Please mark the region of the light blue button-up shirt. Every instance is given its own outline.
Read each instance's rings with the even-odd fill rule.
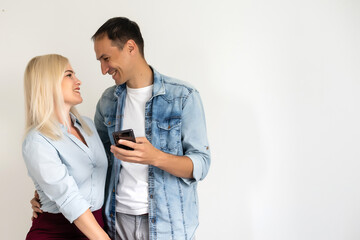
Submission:
[[[62,213],[71,223],[85,212],[89,207],[91,211],[99,210],[102,206],[104,201],[104,194],[107,166],[107,160],[104,148],[93,123],[90,119],[83,117],[84,121],[88,124],[93,134],[89,136],[84,131],[79,122],[72,113],[70,115],[75,127],[79,130],[86,142],[87,146],[81,141],[73,135],[67,132],[65,127],[62,124],[61,128],[64,135],[62,139],[55,141],[48,138],[43,135],[38,131],[32,129],[27,135],[22,146],[23,157],[27,167],[29,175],[33,181],[40,198],[41,208],[44,212],[55,213]]]

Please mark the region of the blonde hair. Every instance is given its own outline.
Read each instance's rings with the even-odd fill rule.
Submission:
[[[24,76],[24,84],[26,115],[26,133],[33,129],[37,130],[45,136],[55,140],[61,139],[63,135],[60,126],[60,121],[70,130],[70,123],[67,121],[68,117],[65,112],[65,108],[61,85],[66,68],[69,63],[68,59],[60,55],[54,54],[47,54],[49,55],[38,56],[31,59],[26,68]],[[91,135],[92,133],[89,127],[81,117],[74,106],[70,110],[80,122],[86,134]]]

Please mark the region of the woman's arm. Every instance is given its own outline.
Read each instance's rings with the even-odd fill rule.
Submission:
[[[29,174],[37,185],[41,188],[42,194],[50,200],[56,203],[59,210],[72,224],[73,221],[82,233],[91,239],[109,239],[109,238],[97,222],[95,218],[89,209],[90,205],[81,195],[75,180],[69,173],[66,165],[62,162],[56,149],[47,141],[42,136],[36,135],[38,136],[31,136],[24,141],[23,148],[23,156],[28,169]]]
[[[101,227],[100,227],[95,218],[89,209],[88,209],[74,221],[74,223],[80,231],[90,239],[110,239],[108,236]],[[33,218],[37,218],[38,217],[37,212],[42,214],[42,209],[41,211],[40,206],[39,197],[36,191],[35,192],[34,198],[29,202],[32,204],[33,212]]]
[[[88,209],[74,221],[74,223],[81,232],[87,237],[91,240],[110,239],[108,235],[105,232],[100,226],[93,215],[91,211]]]

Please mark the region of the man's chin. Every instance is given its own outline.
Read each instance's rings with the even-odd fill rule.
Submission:
[[[121,80],[117,78],[116,73],[113,77],[112,75],[112,79],[116,82],[114,83],[117,83]]]
[[[113,80],[114,80],[116,85],[122,85],[124,83],[121,79],[113,78]]]

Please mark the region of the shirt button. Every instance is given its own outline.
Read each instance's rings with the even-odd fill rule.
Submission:
[[[150,199],[153,199],[153,195],[150,195]]]
[[[110,217],[113,217],[113,214],[110,214]]]
[[[172,127],[169,125],[168,128],[169,129]]]
[[[111,121],[109,121],[108,124],[109,126],[111,123]]]
[[[155,223],[155,218],[151,219],[151,222],[154,223]]]
[[[115,192],[115,188],[114,187],[112,192],[114,193]]]

